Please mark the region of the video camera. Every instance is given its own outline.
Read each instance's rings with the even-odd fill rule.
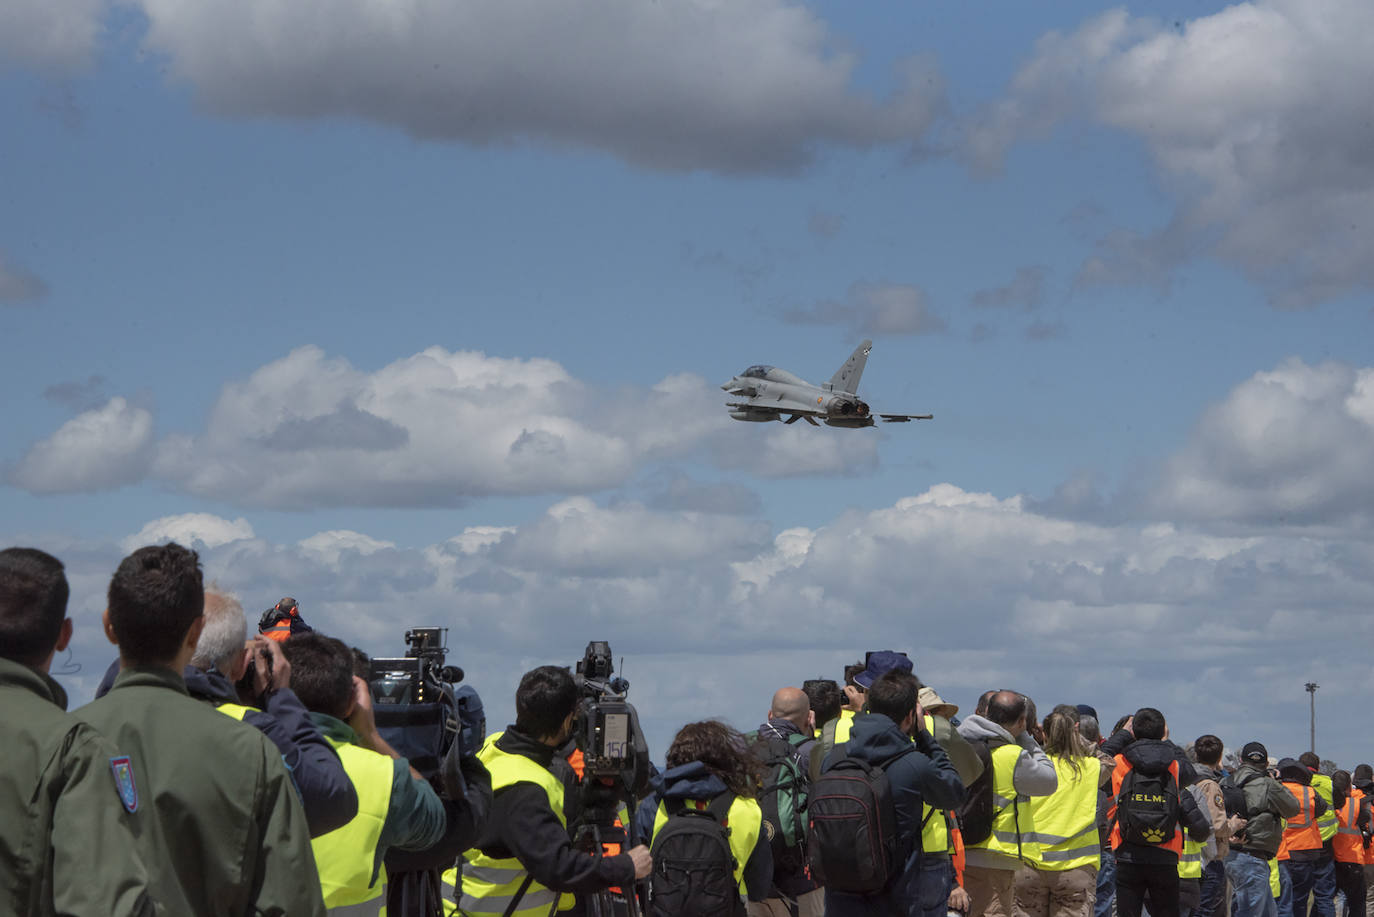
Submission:
[[[583,658],[576,663],[574,676],[581,698],[578,706],[575,735],[577,747],[583,752],[584,780],[590,782],[590,778],[613,781],[618,787],[636,799],[644,795],[649,783],[649,757],[646,740],[640,727],[637,712],[626,699],[630,684],[625,678],[615,676],[610,646],[607,641],[593,641],[588,644]]]
[[[453,743],[460,742],[459,755],[475,755],[485,738],[485,719],[481,701],[476,691],[467,686],[456,687],[465,675],[461,668],[446,664],[446,627],[416,627],[406,631],[404,637],[407,649],[404,657],[371,659],[368,682],[374,705],[375,720],[382,736],[426,778],[434,777]]]

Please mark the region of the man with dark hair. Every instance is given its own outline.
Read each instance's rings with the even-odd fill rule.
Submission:
[[[474,917],[555,913],[567,893],[590,893],[613,887],[627,888],[650,873],[653,864],[647,847],[642,844],[615,856],[594,856],[575,849],[569,835],[564,797],[566,784],[552,769],[555,756],[572,735],[579,695],[571,673],[564,667],[543,666],[524,673],[516,693],[516,723],[488,739],[478,756],[491,774],[493,801],[487,824],[473,848],[464,853],[459,910]]]
[[[102,730],[126,755],[122,780],[126,808],[137,813],[151,799],[135,843],[150,871],[150,888],[169,913],[207,915],[235,914],[322,915],[324,911],[304,813],[278,749],[260,732],[188,696],[181,674],[193,657],[205,623],[202,575],[196,553],[172,543],[141,548],[122,561],[110,582],[105,620],[106,635],[119,647],[122,669],[110,693],[78,711],[81,718]]]
[[[959,732],[990,764],[991,774],[983,777],[992,781],[993,819],[989,836],[975,843],[965,843],[965,888],[970,897],[972,914],[1010,917],[1014,907],[1014,879],[1016,871],[1029,859],[1026,847],[1037,842],[1027,797],[1052,795],[1059,786],[1056,769],[1029,731],[1028,698],[1013,691],[996,691],[988,699],[986,715],[972,714],[959,725]]]
[[[258,635],[250,644],[247,640],[247,620],[237,598],[213,584],[205,589],[204,608],[205,624],[190,664],[181,672],[190,696],[210,704],[220,711],[261,731],[277,746],[298,790],[312,838],[347,824],[357,812],[357,797],[337,755],[310,719],[308,712],[290,687],[291,669],[278,644]],[[252,664],[254,698],[242,704],[236,686]],[[98,699],[109,692],[121,668],[117,657],[95,693]]]
[[[312,632],[297,634],[281,644],[298,696],[339,757],[360,801],[356,816],[340,828],[312,840],[325,904],[329,909],[358,906],[383,896],[386,880],[382,862],[388,849],[423,850],[442,839],[446,826],[444,805],[430,785],[377,732],[368,683],[354,674],[354,652],[341,641]]]
[[[1124,723],[1123,727],[1102,745],[1103,752],[1115,754],[1116,767],[1112,777],[1113,826],[1111,840],[1116,863],[1117,912],[1124,917],[1139,917],[1147,901],[1150,917],[1178,917],[1180,910],[1180,881],[1179,866],[1187,835],[1190,851],[1199,851],[1211,833],[1211,823],[1188,788],[1196,781],[1196,772],[1180,748],[1167,740],[1168,730],[1164,715],[1155,708],[1143,707]],[[1163,813],[1171,809],[1175,816],[1171,835],[1153,824],[1136,832],[1133,819],[1128,825],[1126,815],[1137,812],[1136,801],[1145,796],[1152,797],[1140,805],[1153,807],[1148,811]],[[1138,781],[1161,782],[1161,794],[1135,790]]]
[[[90,726],[66,714],[67,694],[48,674],[54,654],[66,648],[72,636],[72,620],[65,615],[69,588],[60,560],[32,547],[0,550],[0,735],[5,736],[0,755],[0,913],[44,917],[48,915],[153,915],[145,868],[133,842],[140,814],[129,811],[119,794],[120,753]]]
[[[1197,737],[1192,746],[1197,762],[1198,781],[1190,788],[1201,807],[1207,811],[1212,826],[1215,849],[1214,858],[1203,866],[1199,891],[1199,902],[1191,917],[1212,917],[1219,913],[1225,895],[1226,879],[1224,861],[1229,851],[1229,839],[1244,826],[1244,819],[1239,816],[1228,818],[1220,784],[1225,775],[1219,769],[1225,746],[1217,736],[1208,734]]]
[[[814,727],[817,740],[811,750],[808,775],[811,780],[818,779],[825,756],[833,745],[834,731],[842,710],[843,696],[837,683],[828,679],[807,680],[802,687],[808,697],[810,709],[814,718]],[[828,731],[830,739],[828,744],[823,740]]]
[[[844,917],[879,913],[924,914],[938,908],[942,914],[947,910],[946,899],[930,903],[921,901],[921,856],[922,814],[926,806],[952,810],[963,802],[966,793],[951,762],[926,727],[925,711],[918,702],[920,683],[912,674],[897,667],[873,681],[867,691],[867,713],[856,718],[848,744],[836,748],[826,761],[827,769],[846,755],[885,770],[894,804],[901,865],[886,890],[869,896],[825,890],[826,917]]]

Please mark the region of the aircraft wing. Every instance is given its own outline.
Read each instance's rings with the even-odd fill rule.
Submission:
[[[821,418],[828,416],[824,411],[781,405],[776,405],[765,402],[727,402],[726,407],[767,411],[787,415],[794,415],[809,416]]]
[[[914,415],[908,414],[895,414],[879,413],[876,415],[886,422],[893,423],[899,423],[908,422],[914,420],[928,420],[933,419],[933,414]]]

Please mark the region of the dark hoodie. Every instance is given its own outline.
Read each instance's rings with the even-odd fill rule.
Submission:
[[[827,769],[846,754],[875,766],[885,765],[894,804],[898,836],[902,840],[903,869],[886,891],[879,895],[866,897],[826,890],[826,917],[844,917],[883,913],[906,913],[919,906],[920,840],[923,804],[928,804],[937,809],[954,809],[965,800],[965,789],[945,752],[929,733],[923,730],[912,741],[887,715],[867,713],[855,716],[849,741],[837,747],[826,759]]]
[[[660,802],[686,799],[709,802],[729,790],[722,779],[709,771],[705,764],[694,761],[667,770],[663,777],[664,789],[642,801],[636,815],[636,833],[639,838],[652,838],[653,828]],[[755,846],[743,868],[742,876],[750,901],[761,901],[770,897],[773,887],[773,859],[767,831],[761,829]]]
[[[260,731],[276,745],[291,775],[302,803],[311,837],[316,837],[347,824],[357,814],[358,802],[356,792],[337,755],[298,698],[288,687],[268,694],[265,710],[250,709],[243,717],[244,722]],[[226,703],[240,703],[234,686],[217,668],[207,671],[189,665],[183,672],[187,692],[193,697],[216,706]],[[96,698],[108,693],[119,671],[119,662],[116,658],[96,691]]]
[[[1143,775],[1157,775],[1167,771],[1170,765],[1179,759],[1181,750],[1170,742],[1151,739],[1134,739],[1118,755]],[[1179,826],[1195,842],[1204,842],[1212,834],[1209,815],[1199,807],[1192,793],[1186,791],[1186,787],[1196,780],[1196,771],[1185,761],[1179,765]],[[1142,865],[1177,866],[1179,856],[1172,851],[1156,845],[1140,845],[1123,842],[1114,852],[1118,861]]]

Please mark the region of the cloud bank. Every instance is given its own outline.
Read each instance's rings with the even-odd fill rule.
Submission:
[[[1374,210],[1374,123],[1368,116],[1366,87],[1374,80],[1374,63],[1364,38],[1374,26],[1374,8],[1361,0],[1253,0],[1183,23],[1162,23],[1114,10],[1089,20],[1071,34],[1052,32],[1042,37],[1001,98],[971,117],[964,126],[964,154],[980,171],[997,171],[1012,144],[1044,135],[1068,119],[1087,118],[1140,137],[1146,145],[1178,207],[1165,227],[1121,229],[1103,238],[1096,254],[1083,265],[1080,282],[1162,283],[1174,266],[1205,252],[1239,268],[1268,291],[1275,306],[1303,308],[1374,288],[1374,234],[1365,231]]]
[[[859,56],[841,49],[826,24],[805,7],[780,0],[669,0],[650,4],[629,0],[528,5],[492,0],[452,4],[413,0],[217,0],[188,4],[174,0],[139,0],[149,24],[145,45],[168,58],[171,77],[189,84],[208,109],[233,117],[358,118],[398,128],[420,139],[457,141],[480,146],[533,142],[601,151],[649,169],[749,173],[793,171],[807,164],[821,146],[865,149],[885,143],[913,146],[937,116],[944,91],[937,73],[926,63],[909,59],[896,65],[891,96],[877,99],[852,84]]]
[[[650,387],[603,388],[585,384],[552,360],[503,358],[433,347],[368,373],[308,345],[223,387],[199,434],[176,432],[156,439],[152,413],[119,397],[81,414],[27,450],[8,472],[8,482],[36,493],[97,491],[149,479],[190,495],[244,506],[296,509],[342,506],[450,507],[483,497],[591,493],[621,486],[662,463],[692,459],[765,477],[863,473],[877,466],[877,438],[860,431],[745,425],[728,419],[720,390],[696,375],[673,375]]]
[[[765,522],[740,516],[566,499],[519,527],[472,526],[434,544],[409,546],[352,530],[329,530],[286,545],[259,537],[246,522],[199,515],[158,519],[122,543],[183,536],[201,550],[208,576],[265,608],[283,594],[296,596],[310,624],[377,653],[400,652],[403,630],[422,623],[448,626],[452,656],[487,700],[494,729],[506,723],[518,673],[544,662],[571,663],[590,639],[608,639],[634,685],[632,693],[661,754],[673,729],[690,719],[719,714],[751,729],[775,688],[816,676],[838,677],[841,666],[868,649],[895,647],[912,652],[920,676],[965,709],[987,687],[1010,686],[1033,693],[1042,704],[1092,702],[1109,719],[1147,703],[1164,708],[1178,736],[1217,732],[1233,745],[1258,737],[1276,748],[1298,748],[1306,737],[1306,699],[1300,688],[1313,659],[1323,658],[1325,716],[1356,715],[1374,684],[1368,669],[1329,658],[1330,634],[1357,642],[1374,636],[1367,609],[1374,598],[1374,551],[1355,532],[1219,535],[1168,523],[1109,525],[1044,516],[1019,497],[1002,498],[943,484],[880,508],[848,511],[815,527],[773,532]],[[72,571],[79,628],[92,629],[119,550],[53,545]],[[1356,738],[1331,736],[1323,752],[1348,764],[1365,751]],[[92,640],[80,661],[98,676],[111,650]]]

